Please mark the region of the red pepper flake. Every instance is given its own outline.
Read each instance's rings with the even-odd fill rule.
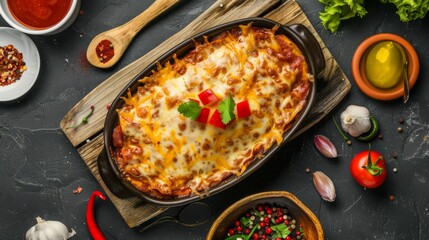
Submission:
[[[114,48],[112,42],[106,39],[104,39],[97,45],[96,49],[96,53],[100,61],[101,62],[105,63],[109,61],[114,55]]]
[[[23,72],[27,70],[27,66],[23,60],[23,54],[18,51],[13,45],[9,45],[0,47],[0,86],[5,86],[13,83],[20,79],[23,73]]]
[[[111,108],[111,104],[107,104],[106,107],[107,111],[108,110]]]
[[[73,190],[73,193],[76,194],[80,194],[82,192],[83,188],[80,186],[77,187],[77,188]]]

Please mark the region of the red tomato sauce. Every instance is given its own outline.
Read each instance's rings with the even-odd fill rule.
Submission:
[[[71,6],[72,0],[6,0],[10,11],[16,20],[17,20],[22,24],[28,27],[35,29],[43,29],[48,28],[56,24],[62,20],[67,14]]]

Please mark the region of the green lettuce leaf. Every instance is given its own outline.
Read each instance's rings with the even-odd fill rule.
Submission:
[[[379,0],[383,3],[390,3],[394,4],[397,8],[397,12],[396,12],[399,16],[401,21],[406,22],[408,22],[412,20],[420,19],[424,18],[429,9],[429,0]]]
[[[364,5],[364,0],[320,0],[318,1],[325,5],[324,12],[320,12],[320,18],[322,23],[324,27],[334,33],[339,27],[341,20],[349,19],[356,16],[363,17],[367,12],[363,5]]]

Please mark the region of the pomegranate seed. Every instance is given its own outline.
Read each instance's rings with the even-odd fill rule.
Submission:
[[[295,231],[297,232],[294,234],[299,235],[302,233],[300,231]]]
[[[278,217],[278,221],[281,222],[285,221],[284,220],[283,216],[279,216],[281,217]]]
[[[254,240],[258,240],[259,238],[259,237],[258,233],[253,233],[252,237],[253,237]]]
[[[267,214],[271,215],[273,212],[274,211],[270,208],[266,210]]]
[[[265,222],[260,222],[259,224],[261,228],[265,227]]]
[[[241,232],[242,231],[242,227],[241,226],[237,226],[239,227],[236,227],[237,232]]]
[[[269,220],[271,220],[267,217],[265,217],[264,220],[265,223],[269,223]]]
[[[288,226],[290,224],[289,220],[285,220],[284,223],[284,224]]]
[[[272,233],[272,229],[270,228],[266,228],[265,231],[266,234],[271,234]]]
[[[258,211],[263,211],[264,209],[262,205],[258,205],[257,208]]]
[[[244,230],[244,232],[247,236],[249,234],[251,230],[247,228]]]
[[[237,227],[241,225],[240,221],[236,220],[238,221],[235,221],[235,226],[237,226]]]
[[[233,230],[232,228],[228,230],[228,234],[230,235],[234,235],[235,232],[234,229]]]
[[[288,236],[284,239],[289,240],[293,239],[289,236]]]

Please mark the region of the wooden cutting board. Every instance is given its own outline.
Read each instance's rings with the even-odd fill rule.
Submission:
[[[289,0],[281,4],[279,0],[218,0],[206,11],[182,30],[139,59],[120,70],[107,79],[86,96],[68,112],[61,122],[60,126],[80,155],[113,203],[129,227],[134,227],[150,219],[166,210],[166,207],[161,207],[146,203],[135,197],[128,199],[119,199],[109,191],[100,177],[97,166],[97,158],[103,147],[103,139],[102,132],[107,111],[106,105],[110,104],[123,88],[140,72],[163,53],[184,40],[202,31],[219,24],[246,17],[265,17],[286,25],[292,23],[300,23],[309,28],[321,45],[326,61],[326,67],[321,76],[323,84],[319,84],[323,87],[318,90],[316,104],[298,132],[294,135],[297,136],[318,122],[324,117],[341,101],[351,88],[350,83],[344,73],[330,53],[295,0]],[[94,113],[90,118],[87,124],[82,125],[78,128],[72,129],[67,127],[77,125],[84,116],[88,114],[91,106],[95,107]]]

